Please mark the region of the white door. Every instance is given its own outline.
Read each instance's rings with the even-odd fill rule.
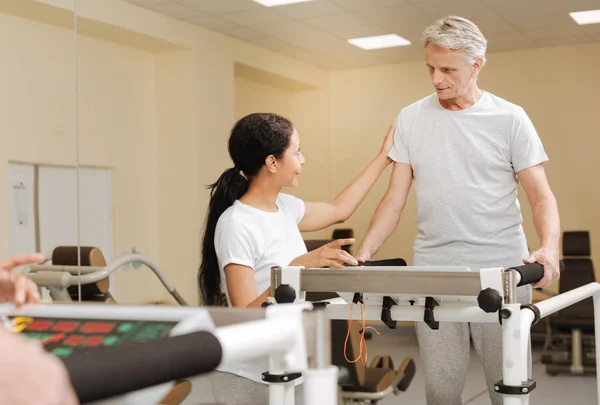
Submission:
[[[110,196],[110,174],[107,169],[85,168],[80,168],[79,192],[80,206],[79,219],[77,213],[77,172],[74,168],[52,167],[39,167],[39,219],[40,251],[50,256],[52,251],[56,246],[77,245],[79,232],[81,246],[93,246],[99,248],[103,253],[107,262],[112,262],[112,252]],[[79,231],[77,226],[78,220],[80,225]]]
[[[110,173],[109,169],[93,168],[80,168],[79,193],[79,217],[77,213],[77,172],[75,168],[11,164],[10,175],[12,226],[12,254],[40,251],[50,258],[54,247],[68,245],[77,246],[79,231],[79,241],[82,246],[92,246],[100,248],[108,264],[113,260],[111,204],[110,199]],[[114,280],[111,276],[111,292],[115,290]],[[22,218],[29,218],[23,223]]]

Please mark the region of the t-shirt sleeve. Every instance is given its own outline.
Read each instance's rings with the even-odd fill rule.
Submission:
[[[246,228],[232,219],[228,219],[223,221],[219,221],[215,234],[215,239],[214,243],[217,257],[222,270],[229,264],[236,264],[246,266],[254,269],[256,261],[256,249],[254,245],[257,242],[250,236],[251,232]]]
[[[396,125],[394,135],[394,141],[391,149],[388,155],[394,162],[405,163],[410,163],[409,152],[404,129],[402,125],[403,123],[402,117],[404,112],[401,112],[398,116],[396,120]]]
[[[549,160],[539,136],[532,122],[526,113],[523,108],[519,107],[515,115],[512,128],[511,151],[511,163],[516,173],[520,171],[544,162]]]
[[[305,211],[305,204],[303,200],[294,196],[287,194],[279,193],[279,199],[281,203],[281,207],[289,217],[294,219],[296,221],[296,225],[300,223],[304,217]]]

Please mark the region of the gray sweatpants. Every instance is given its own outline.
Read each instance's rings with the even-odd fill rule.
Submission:
[[[269,390],[268,385],[251,380],[234,374],[218,371],[211,374],[211,380],[213,396],[217,405],[269,405]],[[303,400],[302,391],[303,385],[295,385],[295,405],[303,405]]]
[[[494,392],[494,384],[502,379],[502,326],[498,323],[444,323],[440,322],[438,330],[432,330],[422,321],[415,324],[424,370],[426,395],[426,405],[463,405],[463,393],[470,356],[470,341],[472,341],[475,350],[482,364],[492,405],[503,405],[502,395]],[[531,287],[526,286],[518,288],[518,299],[520,303],[531,303]],[[531,353],[529,350],[529,367],[528,374],[531,375]]]

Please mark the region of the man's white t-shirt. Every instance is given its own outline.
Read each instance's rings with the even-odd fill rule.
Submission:
[[[286,266],[295,258],[308,252],[298,226],[304,217],[305,206],[303,201],[293,196],[283,193],[278,196],[276,203],[278,208],[276,212],[268,212],[246,205],[238,200],[222,214],[217,223],[214,242],[220,270],[222,283],[229,305],[231,306],[224,269],[228,264],[236,264],[246,266],[253,269],[258,294],[262,294],[270,285],[270,269],[274,266]],[[268,357],[259,361],[242,362],[217,368],[218,370],[235,374],[262,383],[261,373],[268,371]]]
[[[522,225],[522,217],[517,196],[518,182],[516,174],[520,171],[548,160],[541,141],[530,119],[522,108],[488,92],[483,92],[482,97],[472,106],[463,110],[451,111],[442,107],[436,94],[432,94],[404,108],[398,116],[393,147],[388,156],[394,161],[410,164],[413,170],[417,207],[417,222],[418,232],[414,245],[413,265],[464,265],[472,268],[510,266],[522,264],[522,259],[528,256],[528,247]]]

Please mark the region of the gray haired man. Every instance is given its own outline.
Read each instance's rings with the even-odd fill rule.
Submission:
[[[356,257],[361,262],[369,260],[396,228],[413,182],[415,186],[417,205],[417,235],[413,249],[413,264],[420,266],[468,266],[472,268],[509,266],[537,262],[544,265],[544,278],[532,287],[545,287],[558,279],[560,223],[556,200],[548,184],[543,165],[548,159],[537,132],[523,108],[478,87],[477,79],[485,63],[487,41],[477,26],[467,19],[449,15],[424,30],[425,58],[435,92],[403,109],[397,117],[394,144],[389,155],[394,165],[388,189],[377,209]],[[500,324],[454,323],[440,323],[438,330],[432,330],[425,323],[417,322],[416,330],[425,371],[427,405],[461,405],[469,359],[471,339],[484,368],[490,396],[494,405],[502,405],[502,397],[494,392],[493,385],[502,379],[502,337]],[[517,194],[518,182],[523,186],[532,211],[540,247],[529,254]],[[519,300],[523,303],[531,302],[531,286],[519,287]]]

